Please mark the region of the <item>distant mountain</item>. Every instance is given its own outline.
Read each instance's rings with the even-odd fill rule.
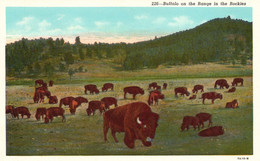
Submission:
[[[243,21],[243,20],[232,19],[228,16],[227,18],[219,18],[211,20],[192,29],[178,32],[170,35],[151,40],[129,44],[123,43],[109,44],[105,43],[83,44],[80,41],[80,37],[76,37],[76,44],[64,43],[64,39],[59,39],[53,40],[52,38],[44,39],[43,38],[32,40],[25,39],[6,45],[6,63],[7,75],[13,76],[30,75],[52,75],[58,72],[67,72],[71,64],[89,59],[112,59],[113,64],[121,65],[123,70],[130,70],[141,69],[145,67],[154,68],[161,64],[169,65],[188,64],[194,64],[206,62],[218,62],[247,64],[248,60],[252,60],[252,22]]]

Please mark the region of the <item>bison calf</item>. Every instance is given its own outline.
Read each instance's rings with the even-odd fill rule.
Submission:
[[[204,137],[217,136],[222,135],[224,134],[224,130],[222,126],[213,126],[215,127],[211,127],[207,129],[200,131],[198,135]]]
[[[150,94],[148,98],[148,103],[149,105],[153,104],[153,100],[154,101],[156,102],[154,103],[158,105],[158,100],[160,99],[164,99],[164,95],[160,93],[162,92],[158,91],[153,91],[151,92],[150,93]]]
[[[236,89],[237,88],[233,87],[226,92],[231,93],[236,91]]]

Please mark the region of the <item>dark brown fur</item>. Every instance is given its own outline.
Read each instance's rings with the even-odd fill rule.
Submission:
[[[63,109],[59,107],[51,107],[46,110],[45,123],[49,123],[49,121],[50,119],[52,123],[53,117],[56,117],[61,116],[62,118],[62,122],[65,120],[64,111],[65,113],[64,109]]]
[[[205,99],[211,99],[212,100],[212,104],[214,104],[214,100],[218,98],[221,99],[223,98],[222,94],[214,92],[206,92],[208,93],[204,93],[202,94],[203,104],[204,104]]]
[[[109,109],[109,106],[114,105],[115,105],[115,107],[119,106],[117,104],[117,99],[113,97],[105,97],[100,100],[103,102],[104,102],[106,110],[107,109]]]
[[[232,86],[238,86],[238,83],[242,84],[240,85],[243,86],[243,80],[244,82],[243,78],[234,78],[232,84]]]
[[[94,116],[95,111],[97,110],[101,111],[100,112],[101,115],[105,110],[105,106],[104,102],[96,100],[92,101],[90,101],[89,104],[88,108],[86,110],[88,116],[90,116],[92,113]]]
[[[204,86],[202,85],[195,85],[192,91],[194,94],[196,91],[196,95],[198,91],[201,90],[201,92],[204,92]]]
[[[109,89],[111,89],[113,92],[114,86],[114,84],[110,83],[105,83],[102,88],[102,92],[107,91]]]
[[[197,117],[189,116],[184,116],[183,121],[181,126],[181,130],[184,131],[185,129],[189,130],[189,125],[192,125],[194,129],[195,130],[196,130],[196,126],[198,127],[198,131],[200,129],[200,125],[199,120]]]
[[[200,125],[202,125],[202,129],[204,127],[204,123],[205,121],[209,121],[208,127],[209,126],[211,126],[212,125],[211,114],[207,113],[199,113],[197,114],[196,115],[196,116],[199,120]]]
[[[136,95],[139,94],[143,95],[144,94],[144,90],[141,88],[137,86],[128,86],[130,87],[125,87],[124,90],[124,99],[126,99],[126,94],[128,93],[133,95],[133,99],[135,99]]]
[[[200,131],[198,135],[204,137],[217,136],[222,135],[224,134],[224,130],[222,126],[213,126],[215,127],[211,127],[207,129]]]
[[[238,108],[239,107],[238,104],[237,99],[235,99],[231,102],[227,102],[226,105],[225,109],[226,108]]]
[[[175,88],[174,92],[175,90],[175,97],[177,97],[177,94],[180,93],[182,97],[183,96],[186,94],[186,96],[189,96],[190,94],[187,90],[187,88],[185,87],[179,87]]]
[[[27,117],[28,118],[30,118],[31,115],[27,107],[21,106],[22,107],[17,107],[13,109],[14,118],[16,118],[16,116],[19,120],[19,114],[21,114],[22,119],[25,114]]]
[[[37,120],[41,120],[40,119],[42,116],[42,120],[46,114],[46,108],[37,108],[36,112],[35,117]]]
[[[220,86],[220,89],[223,89],[225,87],[227,90],[229,87],[229,86],[226,80],[224,79],[219,79],[217,80],[216,81],[214,87],[215,88],[217,88],[217,86]]]

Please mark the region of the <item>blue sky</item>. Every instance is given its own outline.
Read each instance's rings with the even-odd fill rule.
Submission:
[[[218,7],[6,7],[6,39],[7,43],[16,41],[23,37],[31,39],[42,37],[46,38],[48,37],[59,38],[63,37],[67,41],[74,44],[75,37],[80,35],[81,42],[85,43],[104,42],[110,43],[117,42],[134,42],[152,39],[156,36],[159,37],[195,27],[211,19],[227,17],[229,14],[231,18],[240,19],[252,22],[252,8],[248,7],[222,7],[224,8]]]

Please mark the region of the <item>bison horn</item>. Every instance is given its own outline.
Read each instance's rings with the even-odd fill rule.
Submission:
[[[138,116],[137,118],[137,123],[140,124],[142,123],[139,118]]]

